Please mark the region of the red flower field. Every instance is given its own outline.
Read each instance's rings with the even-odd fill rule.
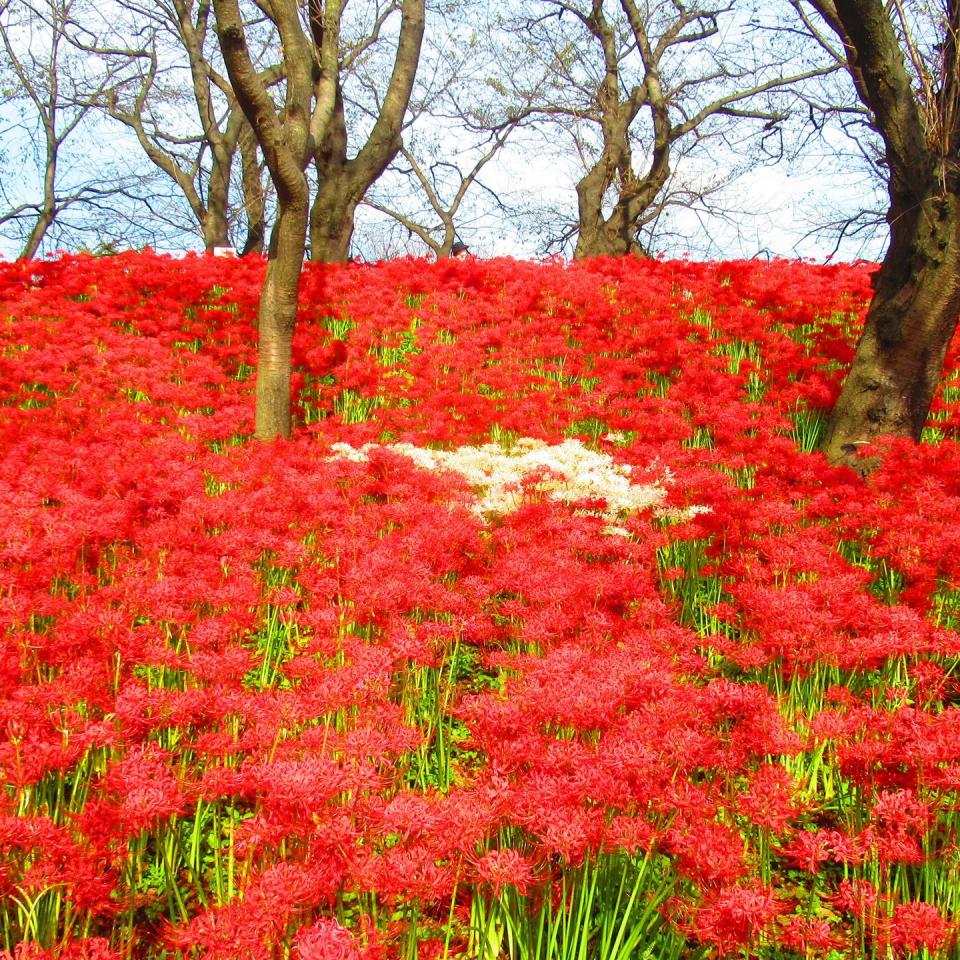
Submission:
[[[946,378],[921,446],[891,441],[866,481],[812,452],[847,365],[869,291],[870,266],[593,260],[581,264],[449,261],[306,268],[295,349],[298,424],[292,441],[251,441],[256,303],[264,262],[140,254],[0,265],[0,608],[0,958],[132,958],[508,958],[512,960],[731,957],[957,957],[960,914],[960,521],[959,383]]]

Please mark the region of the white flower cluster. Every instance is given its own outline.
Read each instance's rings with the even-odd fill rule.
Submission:
[[[455,471],[464,477],[478,498],[474,510],[482,516],[510,512],[520,505],[523,495],[523,480],[531,474],[544,474],[532,487],[553,499],[569,502],[587,499],[603,500],[607,507],[598,513],[611,524],[631,513],[660,506],[666,495],[664,485],[673,479],[665,467],[662,480],[649,484],[631,483],[631,465],[615,463],[609,455],[589,449],[578,440],[570,439],[553,446],[532,438],[521,438],[508,449],[494,443],[447,450],[435,450],[404,443],[389,444],[384,447],[407,458],[422,469]],[[366,444],[359,448],[338,441],[330,446],[335,457],[362,463],[380,445]],[[625,534],[622,528],[610,526],[607,532]]]

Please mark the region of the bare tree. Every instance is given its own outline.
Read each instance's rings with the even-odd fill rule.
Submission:
[[[764,163],[763,155],[754,150],[754,144],[745,143],[743,155],[738,155],[730,138],[711,138],[701,131],[701,136],[678,141],[672,149],[669,175],[653,201],[636,218],[633,235],[633,254],[681,253],[707,257],[729,258],[732,244],[738,249],[756,246],[748,234],[749,228],[758,228],[759,220],[776,218],[777,212],[758,208],[745,183]],[[529,230],[540,236],[540,251],[546,254],[574,254],[580,235],[579,209],[565,197],[555,197],[550,204],[528,205],[523,218]],[[583,162],[574,172],[574,187],[583,176]],[[705,148],[712,142],[714,149],[708,152]]]
[[[279,33],[283,60],[283,105],[279,109],[254,61],[248,42],[248,27],[237,0],[214,0],[218,37],[232,88],[263,152],[278,198],[278,214],[270,238],[269,259],[258,310],[259,343],[256,388],[255,436],[264,440],[290,435],[291,352],[310,207],[310,191],[305,171],[317,143],[322,140],[333,115],[337,91],[340,0],[309,0],[306,30],[298,0],[272,0],[259,6]]]
[[[65,213],[73,208],[92,208],[109,202],[126,189],[114,179],[100,175],[82,176],[77,168],[70,169],[64,177],[63,163],[69,141],[76,140],[83,124],[90,119],[91,103],[106,90],[116,74],[127,66],[121,60],[106,68],[85,58],[74,58],[65,36],[70,26],[83,16],[79,0],[5,0],[0,6],[0,38],[16,88],[6,105],[20,107],[20,113],[4,139],[19,145],[19,149],[33,154],[39,176],[39,196],[27,197],[3,184],[4,209],[0,213],[0,227],[12,228],[22,240],[21,259],[34,258],[51,229],[62,222]]]
[[[144,4],[138,0],[118,0],[117,11],[126,17],[125,31],[118,32],[112,47],[88,42],[82,34],[74,38],[77,45],[109,63],[119,56],[137,66],[103,92],[97,103],[107,114],[130,129],[149,161],[172,183],[185,202],[206,248],[229,245],[231,232],[238,222],[246,223],[245,252],[263,249],[265,205],[256,141],[220,64],[211,22],[211,0],[163,0]],[[282,74],[277,64],[261,66],[262,80],[268,87],[278,82]],[[231,202],[231,189],[242,189],[243,203]],[[239,153],[243,173],[235,184],[234,168]],[[124,43],[124,33],[133,37],[134,43]],[[260,42],[262,47],[269,48],[269,37]]]
[[[410,148],[402,147],[400,154],[406,163],[395,172],[408,180],[407,194],[414,192],[426,201],[418,212],[404,212],[397,203],[368,196],[364,202],[369,206],[391,217],[419,239],[438,257],[448,257],[458,236],[457,224],[458,218],[471,187],[475,186],[484,167],[493,160],[504,144],[511,128],[504,130],[491,136],[479,155],[463,164],[456,155],[438,157],[428,164],[421,163]],[[495,204],[504,208],[496,191],[488,191]]]
[[[333,113],[322,138],[317,141],[312,158],[318,184],[310,215],[310,246],[312,259],[324,262],[335,262],[348,260],[356,208],[367,191],[398,153],[401,146],[401,131],[417,72],[425,20],[425,0],[391,0],[376,4],[372,23],[351,44],[341,62],[336,87]],[[372,125],[362,146],[351,157],[344,83],[375,47],[392,15],[398,11],[400,15],[400,25],[388,84],[384,92],[372,91],[375,105],[371,111]],[[369,87],[371,74],[365,71],[364,76]]]
[[[889,199],[890,242],[881,266],[873,278],[874,294],[851,368],[832,414],[824,449],[831,459],[863,467],[856,451],[879,435],[890,434],[920,438],[942,370],[945,353],[960,316],[960,59],[960,2],[944,0],[934,4],[896,0],[808,0],[821,19],[816,25],[806,20],[811,30],[828,29],[840,44],[855,88],[882,143]]]
[[[518,203],[523,183],[505,181],[499,174],[499,162],[506,144],[524,124],[520,108],[530,104],[515,97],[499,77],[498,52],[501,38],[486,6],[473,0],[459,0],[430,7],[417,81],[403,126],[403,144],[396,160],[365,196],[364,205],[394,219],[422,252],[424,247],[441,257],[448,256],[455,240],[496,232],[517,221],[524,199]],[[526,124],[534,123],[527,114]]]
[[[578,213],[575,256],[645,252],[638,235],[655,221],[658,204],[670,184],[676,157],[698,151],[742,158],[744,133],[748,127],[761,135],[784,121],[795,85],[838,69],[836,63],[822,56],[812,65],[799,64],[796,43],[781,56],[773,44],[761,42],[760,27],[750,21],[748,8],[661,0],[642,4],[632,0],[531,0],[521,23],[514,21],[525,50],[546,60],[553,82],[535,110],[541,119],[567,134],[586,171],[576,185]]]

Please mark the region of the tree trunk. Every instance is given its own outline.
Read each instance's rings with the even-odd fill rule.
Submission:
[[[359,196],[353,196],[353,186],[345,173],[341,172],[339,177],[325,179],[319,188],[310,212],[310,234],[311,260],[324,263],[344,263],[350,258],[350,246],[354,230],[354,216],[356,208],[365,188],[361,188]]]
[[[881,0],[810,0],[843,42],[849,69],[858,94],[873,116],[873,125],[882,138],[888,172],[890,246],[874,281],[874,294],[855,356],[830,422],[823,447],[827,457],[865,473],[872,464],[868,446],[875,437],[890,434],[919,440],[942,370],[945,354],[960,314],[960,185],[956,157],[960,149],[960,113],[958,107],[956,34],[960,27],[960,7],[951,0],[945,9],[949,19],[944,24],[942,78],[936,101],[921,108],[901,45],[902,38],[890,6]]]
[[[629,236],[624,236],[618,225],[606,221],[597,229],[588,231],[580,230],[574,254],[575,259],[598,256],[624,256],[630,254],[643,257],[647,255],[643,247],[636,239]]]
[[[576,259],[597,256],[624,256],[630,254],[646,257],[646,252],[633,234],[636,227],[635,223],[625,223],[623,218],[615,212],[605,220],[600,216],[585,229],[582,220],[574,255]]]
[[[46,146],[46,160],[44,174],[44,193],[41,210],[34,226],[19,255],[20,260],[34,259],[50,227],[56,218],[57,209],[56,185],[59,143],[56,138],[52,125],[48,123],[44,130]]]
[[[382,172],[399,149],[399,125],[386,131],[392,139],[388,143],[372,135],[356,158],[347,159],[348,139],[342,97],[338,89],[334,110],[322,141],[315,153],[314,162],[318,179],[318,188],[310,212],[309,230],[311,259],[316,262],[343,263],[349,259],[356,207],[369,187]]]
[[[646,252],[636,238],[637,219],[630,216],[629,201],[624,197],[619,198],[609,217],[604,218],[602,208],[603,199],[609,183],[602,175],[599,167],[595,167],[577,184],[579,225],[578,237],[574,255],[576,259],[595,256],[623,256],[629,254],[645,256]]]
[[[37,220],[18,257],[21,260],[32,260],[36,255],[51,223],[53,223],[53,217],[44,212]]]
[[[875,291],[851,368],[833,412],[823,447],[829,459],[863,470],[870,464],[856,453],[868,453],[870,441],[883,434],[907,436],[919,441],[942,370],[945,354],[960,317],[960,199],[954,194],[932,195],[911,211],[894,212],[894,239],[874,282]]]
[[[53,211],[44,209],[35,224],[17,259],[25,260],[34,259],[47,232],[54,219]]]
[[[269,259],[258,311],[258,359],[256,376],[255,435],[257,439],[268,440],[278,436],[289,437],[291,432],[291,408],[290,387],[292,367],[292,341],[296,320],[298,291],[304,256],[304,240],[307,228],[308,206],[305,190],[303,198],[282,206],[271,238]]]
[[[241,252],[243,256],[250,253],[259,254],[263,252],[266,235],[266,204],[260,167],[258,159],[256,138],[249,123],[244,123],[238,139],[241,158],[242,188],[246,221],[246,239]]]
[[[347,158],[348,140],[343,100],[338,83],[333,113],[327,126],[323,140],[318,144],[313,158],[318,180],[318,188],[311,207],[309,218],[310,256],[313,261],[328,263],[345,262],[349,257],[349,247],[353,230],[353,214],[357,203],[350,198],[349,163]]]
[[[227,211],[229,200],[229,165],[225,171],[220,164],[214,163],[209,181],[207,203],[202,222],[202,229],[204,244],[207,251],[211,251],[215,247],[229,246],[229,235]]]
[[[282,121],[272,97],[256,69],[247,46],[243,19],[237,0],[214,0],[220,45],[234,91],[248,121],[256,133],[277,191],[279,211],[270,244],[269,261],[258,307],[258,357],[255,405],[255,437],[263,441],[291,434],[291,347],[296,318],[299,281],[302,270],[309,211],[309,189],[305,173],[311,145],[311,122],[319,115],[310,113],[315,75],[319,71],[310,43],[303,32],[297,0],[272,0],[269,14],[279,29],[286,71],[286,88]],[[331,44],[322,51],[326,65],[335,60],[336,47]],[[339,16],[339,7],[331,2],[333,16]]]
[[[438,259],[450,258],[453,245],[457,238],[455,228],[452,219],[448,216],[441,214],[444,230],[443,237],[439,244],[435,241],[431,242],[432,238],[427,235],[426,239],[429,245]]]

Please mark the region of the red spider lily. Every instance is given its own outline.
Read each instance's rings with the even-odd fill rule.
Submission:
[[[939,911],[933,904],[921,902],[909,902],[896,905],[892,916],[887,923],[882,937],[892,948],[897,955],[911,954],[924,949],[934,954],[943,949],[955,936],[955,932]]]
[[[827,920],[814,917],[800,916],[789,916],[779,938],[781,944],[798,953],[808,956],[826,955],[832,950],[841,949],[842,939]]]
[[[851,838],[837,830],[818,830],[799,831],[791,841],[783,847],[781,852],[795,868],[814,874],[818,874],[825,863],[832,862],[855,864],[862,860],[862,843],[859,838]]]
[[[761,886],[723,886],[712,892],[693,909],[688,929],[699,941],[711,944],[719,956],[725,956],[755,943],[762,935],[770,930],[774,921],[784,910],[783,904],[778,901],[774,892]]]
[[[119,960],[123,956],[122,952],[111,948],[108,938],[97,937],[71,939],[48,950],[37,944],[25,941],[18,944],[13,951],[1,951],[0,956],[4,960]]]
[[[303,928],[295,935],[293,955],[298,960],[357,960],[361,954],[350,932],[333,919],[327,918],[317,921],[309,927]]]
[[[489,851],[474,861],[473,866],[475,881],[488,885],[495,897],[499,898],[504,888],[510,886],[520,894],[525,894],[536,878],[535,868],[528,858],[518,851],[510,848],[502,848]]]
[[[798,816],[802,806],[796,798],[796,787],[787,770],[777,764],[765,764],[759,768],[753,777],[750,786],[738,799],[739,810],[754,824],[779,833],[785,832],[790,821]]]
[[[612,857],[644,864],[679,896],[662,908],[677,930],[727,952],[859,950],[861,932],[876,951],[949,950],[954,919],[949,905],[911,902],[904,891],[949,888],[956,846],[955,797],[960,778],[958,683],[957,445],[878,444],[879,468],[865,481],[803,450],[803,420],[827,409],[836,395],[869,291],[870,266],[599,260],[582,264],[396,262],[306,269],[295,346],[298,424],[292,441],[250,444],[256,302],[264,261],[143,254],[0,266],[0,444],[0,770],[0,890],[36,907],[47,927],[31,934],[26,907],[4,906],[11,954],[46,957],[34,938],[74,957],[99,956],[106,943],[80,934],[108,931],[119,951],[224,957],[448,955],[468,949],[471,903],[514,888],[534,905],[550,895],[559,918],[566,874]],[[608,520],[609,499],[593,491],[573,504],[552,500],[530,476],[517,482],[517,509],[482,512],[483,491],[453,471],[426,470],[389,444],[398,439],[428,450],[534,437],[552,446],[575,435],[641,484],[662,483],[663,504]],[[952,387],[934,407],[940,430],[956,429]],[[667,895],[640,885],[636,902]]]

